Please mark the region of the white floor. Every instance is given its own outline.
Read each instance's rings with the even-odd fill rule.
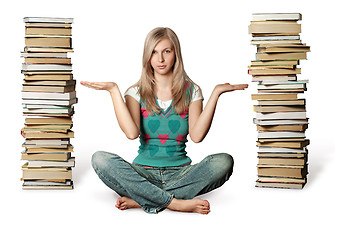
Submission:
[[[70,191],[39,191],[21,190],[20,183],[20,165],[15,158],[7,156],[3,161],[17,161],[16,163],[3,168],[2,179],[3,193],[1,199],[1,215],[4,220],[2,234],[11,234],[14,239],[80,239],[86,237],[101,239],[107,237],[125,236],[130,238],[151,239],[159,238],[170,239],[192,237],[199,239],[207,239],[212,237],[214,232],[235,239],[246,239],[250,238],[259,239],[298,239],[314,237],[322,237],[328,239],[336,239],[340,232],[342,212],[341,177],[342,162],[332,154],[326,154],[324,150],[334,151],[330,145],[327,149],[315,149],[318,145],[314,143],[310,149],[309,174],[308,183],[303,190],[269,189],[254,188],[254,183],[256,179],[255,159],[247,157],[251,154],[242,153],[236,157],[235,171],[231,178],[223,187],[200,197],[208,200],[211,205],[211,213],[206,216],[190,213],[180,213],[166,210],[156,215],[147,214],[140,209],[133,209],[121,211],[113,207],[118,196],[105,186],[96,175],[90,165],[90,154],[82,153],[82,146],[78,146],[78,150],[75,154],[78,160],[73,172],[75,189]]]

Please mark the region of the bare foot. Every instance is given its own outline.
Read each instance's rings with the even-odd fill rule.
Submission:
[[[118,198],[117,202],[115,206],[119,209],[121,210],[125,210],[131,208],[140,208],[140,205],[132,199],[128,197],[125,196],[123,197]]]
[[[210,205],[208,201],[207,200],[197,199],[184,200],[180,199],[176,199],[174,198],[168,206],[167,208],[171,210],[185,212],[193,212],[203,214],[208,214],[210,211]]]

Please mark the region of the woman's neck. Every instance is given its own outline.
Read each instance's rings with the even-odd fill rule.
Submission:
[[[157,75],[157,74],[153,77],[155,77],[155,81],[156,83],[154,89],[154,91],[158,99],[163,100],[163,101],[172,99],[172,91],[171,93],[173,79],[172,76],[172,74],[164,75]]]

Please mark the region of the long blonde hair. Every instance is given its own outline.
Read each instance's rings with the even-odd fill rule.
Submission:
[[[190,98],[188,91],[185,90],[190,84],[195,85],[195,83],[189,78],[184,69],[179,40],[174,31],[166,27],[158,27],[149,32],[145,40],[142,63],[143,63],[141,77],[139,81],[131,87],[137,87],[141,98],[141,101],[145,103],[145,107],[149,114],[153,115],[154,113],[158,114],[161,110],[157,105],[154,92],[154,86],[155,82],[154,75],[154,71],[150,63],[151,56],[154,49],[158,42],[165,38],[169,39],[172,42],[175,54],[175,62],[173,68],[173,81],[172,86],[173,106],[176,114],[181,114],[188,109]]]

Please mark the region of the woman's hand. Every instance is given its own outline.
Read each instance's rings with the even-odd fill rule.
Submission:
[[[216,86],[213,91],[218,97],[223,93],[232,91],[237,90],[243,90],[248,87],[248,84],[236,84],[232,85],[228,83],[224,83],[226,84],[222,84],[216,85]]]
[[[81,81],[80,84],[89,88],[92,88],[96,90],[105,90],[110,92],[114,89],[118,87],[116,83],[112,82],[95,82]]]

